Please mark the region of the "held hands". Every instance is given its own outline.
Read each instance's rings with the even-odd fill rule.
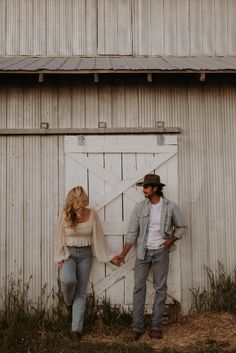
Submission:
[[[120,266],[123,262],[124,264],[124,256],[120,254],[120,255],[115,256],[111,261],[111,263],[117,266]]]

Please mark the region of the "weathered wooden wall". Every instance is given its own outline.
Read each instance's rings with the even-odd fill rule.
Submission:
[[[189,308],[190,302],[189,288],[208,284],[203,266],[208,265],[214,268],[219,259],[229,271],[236,265],[235,254],[236,239],[234,235],[236,220],[234,213],[236,206],[236,188],[235,184],[236,172],[235,154],[236,150],[234,142],[236,132],[235,113],[236,87],[229,83],[201,84],[187,83],[183,81],[181,85],[164,83],[131,85],[127,84],[85,85],[72,84],[54,85],[47,82],[41,86],[10,83],[0,88],[0,128],[38,128],[41,121],[48,121],[51,127],[98,127],[98,121],[106,121],[108,127],[153,127],[156,120],[163,120],[167,126],[179,126],[184,130],[179,137],[178,153],[179,203],[188,225],[188,232],[181,244],[181,266],[183,306],[185,310]],[[64,193],[63,137],[20,136],[20,137],[0,137],[0,185],[1,189],[0,208],[0,279],[13,272],[17,277],[17,271],[22,270],[26,280],[32,273],[34,283],[32,296],[36,298],[42,285],[47,282],[51,286],[55,281],[55,274],[52,270],[53,266],[52,233],[58,210],[62,205]]]
[[[46,55],[50,56],[114,54],[136,55],[236,55],[236,25],[235,21],[236,5],[235,0],[0,0],[0,55]]]

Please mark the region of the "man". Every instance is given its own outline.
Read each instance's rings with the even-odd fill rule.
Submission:
[[[169,261],[169,251],[176,248],[175,242],[183,236],[186,228],[181,214],[176,204],[164,197],[161,189],[166,185],[161,183],[159,175],[149,174],[144,177],[143,182],[136,184],[143,187],[143,191],[145,199],[136,205],[131,215],[126,238],[126,242],[122,251],[115,259],[116,264],[120,265],[124,260],[128,252],[135,243],[136,245],[136,258],[134,274],[133,309],[133,319],[132,326],[133,330],[132,339],[137,341],[144,332],[144,311],[146,295],[146,282],[148,274],[151,268],[153,275],[153,286],[155,291],[155,295],[152,313],[152,326],[148,336],[159,339],[163,337],[162,324],[162,317],[165,306],[165,302],[167,293],[167,280]]]

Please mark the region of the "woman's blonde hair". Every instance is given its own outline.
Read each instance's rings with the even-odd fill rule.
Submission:
[[[82,217],[82,212],[85,206],[87,206],[87,202],[88,198],[87,194],[81,186],[76,186],[68,192],[65,203],[64,210],[64,218],[66,225],[70,227],[74,227],[78,224]]]

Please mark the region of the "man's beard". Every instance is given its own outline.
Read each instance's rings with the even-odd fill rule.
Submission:
[[[145,193],[147,194],[144,193],[145,198],[149,198],[150,199],[153,195],[154,194]]]

